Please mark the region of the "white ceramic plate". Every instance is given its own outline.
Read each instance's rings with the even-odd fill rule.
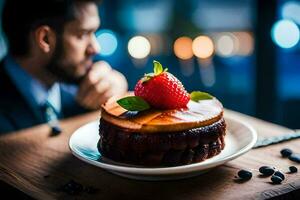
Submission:
[[[94,121],[83,126],[76,130],[72,135],[69,141],[69,146],[73,154],[80,159],[86,162],[106,170],[110,171],[110,172],[124,177],[142,180],[166,180],[186,178],[201,174],[212,168],[234,159],[250,150],[256,142],[257,138],[256,131],[249,125],[239,120],[225,117],[225,120],[227,124],[227,134],[225,138],[225,149],[218,155],[199,163],[173,167],[147,167],[132,165],[116,162],[102,156],[97,148],[97,143],[99,139],[99,121]]]

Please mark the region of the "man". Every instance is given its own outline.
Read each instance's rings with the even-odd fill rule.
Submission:
[[[3,10],[3,29],[9,45],[9,53],[0,64],[0,134],[17,130],[48,122],[50,124],[60,118],[68,117],[91,110],[99,109],[100,105],[113,95],[122,93],[127,90],[127,82],[123,75],[113,69],[105,62],[92,62],[93,56],[100,50],[94,34],[100,24],[96,0],[28,0],[24,1],[14,0],[6,0]]]

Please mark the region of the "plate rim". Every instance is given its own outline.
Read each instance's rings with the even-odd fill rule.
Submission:
[[[114,171],[122,173],[132,174],[147,175],[161,175],[176,174],[193,172],[196,170],[203,170],[215,167],[221,165],[234,159],[244,154],[249,151],[253,147],[257,140],[257,132],[249,123],[234,117],[225,116],[225,121],[228,120],[234,121],[247,128],[248,129],[252,139],[251,142],[235,153],[222,159],[203,164],[202,162],[185,165],[176,166],[172,167],[158,167],[152,168],[133,166],[123,166],[112,164],[107,163],[103,163],[98,161],[88,159],[80,155],[73,149],[72,145],[72,141],[76,132],[85,127],[93,123],[99,123],[99,119],[93,121],[83,125],[74,131],[70,137],[68,145],[71,152],[74,156],[81,160],[90,164],[101,168],[110,171]]]

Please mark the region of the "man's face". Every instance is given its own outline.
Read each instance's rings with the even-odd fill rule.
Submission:
[[[76,5],[76,19],[67,23],[64,28],[64,31],[61,38],[57,37],[57,41],[56,48],[54,54],[47,67],[50,72],[57,77],[60,81],[72,83],[78,83],[88,72],[92,65],[92,56],[99,52],[99,47],[94,34],[99,27],[100,23],[97,6],[93,3],[82,3]]]

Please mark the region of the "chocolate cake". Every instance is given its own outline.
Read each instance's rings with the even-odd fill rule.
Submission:
[[[224,149],[225,144],[224,139],[226,132],[226,124],[223,115],[223,108],[221,103],[215,98],[197,102],[189,101],[186,108],[166,110],[149,109],[144,111],[130,111],[126,110],[116,103],[117,98],[112,98],[106,104],[102,105],[99,131],[100,137],[98,144],[98,149],[102,155],[112,160],[131,164],[149,166],[176,166],[200,162],[217,155]]]

